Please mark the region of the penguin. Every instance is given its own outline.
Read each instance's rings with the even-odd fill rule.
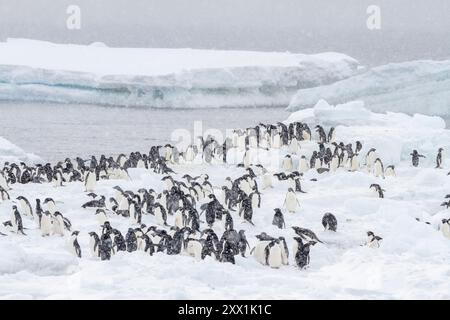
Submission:
[[[10,196],[9,194],[4,188],[0,186],[0,200],[4,201],[6,200],[10,200]],[[1,171],[0,173],[1,175]]]
[[[34,217],[33,216],[33,210],[29,201],[25,197],[21,196],[20,196],[15,199],[19,200],[19,201],[21,208],[21,212],[26,216]]]
[[[13,205],[12,210],[11,222],[12,226],[14,232],[18,234],[26,235],[23,230],[24,230],[23,227],[22,218],[17,208],[17,206]]]
[[[450,239],[450,219],[442,219],[440,227],[440,229],[442,233],[445,237]]]
[[[353,172],[359,171],[360,167],[359,159],[358,158],[358,154],[353,154],[350,158],[350,171]]]
[[[366,157],[366,164],[368,171],[371,171],[372,169],[372,167],[376,158],[376,149],[374,148],[372,148],[367,152]]]
[[[340,158],[338,154],[333,155],[333,156],[331,160],[330,167],[330,171],[332,172],[336,172],[336,171],[340,166]]]
[[[91,252],[92,257],[99,258],[100,254],[99,253],[100,239],[96,232],[89,232],[90,239],[89,243],[89,247]]]
[[[395,170],[395,166],[393,165],[389,165],[391,166],[386,167],[384,175],[385,175],[385,177],[389,176],[390,177],[395,177],[396,175]]]
[[[419,165],[420,158],[427,158],[423,155],[419,154],[417,150],[412,150],[414,151],[410,154],[412,158],[412,164],[414,167],[418,167]]]
[[[272,225],[274,225],[281,229],[285,228],[285,223],[283,215],[280,209],[279,208],[275,208],[277,209],[274,209],[275,213],[273,218]]]
[[[137,250],[137,240],[135,232],[133,228],[129,228],[125,238],[126,244],[126,248],[128,252],[132,252]]]
[[[382,189],[380,185],[378,184],[371,184],[370,188],[372,189],[373,188],[377,194],[379,198],[384,198],[384,192],[387,190]]]
[[[166,210],[163,205],[159,204],[160,203],[155,203],[153,206],[153,212],[154,214],[158,224],[162,225],[167,226],[167,214]]]
[[[311,241],[304,244],[302,238],[300,237],[294,237],[294,241],[295,239],[297,243],[295,258],[296,265],[301,269],[305,268],[309,265],[310,261],[310,246],[314,246],[316,243],[315,241]]]
[[[333,214],[329,213],[325,213],[325,214],[322,219],[322,225],[323,225],[325,230],[328,230],[336,232],[337,228],[337,220],[335,216]]]
[[[62,215],[60,212],[56,211],[53,215],[52,220],[52,234],[56,234],[62,236],[64,236],[65,231],[64,220]]]
[[[247,196],[243,198],[241,202],[241,207],[239,211],[239,216],[243,215],[244,220],[248,222],[254,226],[254,224],[252,221],[253,211],[252,204],[252,200],[250,199],[251,198]]]
[[[438,153],[436,159],[436,169],[441,169],[442,167],[443,162],[443,158],[442,153],[444,150],[443,148],[439,148]]]
[[[242,257],[245,257],[245,252],[246,254],[247,247],[250,248],[250,246],[246,238],[244,230],[240,230],[238,234],[239,234],[238,247],[240,253]]]
[[[378,236],[375,235],[372,231],[368,231],[367,234],[367,240],[366,245],[371,248],[379,248],[380,246],[379,242],[383,239],[382,238]]]
[[[380,175],[383,179],[385,178],[384,173],[384,166],[380,158],[377,158],[374,163],[374,171],[375,177],[380,177]]]
[[[322,241],[318,239],[318,238],[314,232],[308,229],[294,226],[292,228],[298,236],[299,236],[304,240],[309,242],[313,241],[323,243]]]
[[[264,167],[262,178],[262,189],[264,190],[268,188],[273,188],[273,185],[272,174],[270,174]]]
[[[50,212],[48,211],[46,211],[42,213],[41,221],[40,224],[41,234],[43,237],[48,236],[49,236],[52,234],[53,226],[53,220]]]
[[[264,252],[265,260],[265,264],[273,268],[277,269],[281,267],[283,263],[283,259],[282,254],[283,249],[280,245],[278,239],[276,239],[272,241],[265,247]]]
[[[46,205],[48,211],[52,214],[53,214],[57,211],[55,201],[51,198],[46,198],[44,201],[44,205]]]
[[[85,178],[84,187],[85,185],[85,192],[95,192],[96,188],[97,181],[96,174],[94,169],[91,169],[87,174]]]
[[[82,205],[82,208],[102,208],[106,207],[105,200],[106,200],[105,196],[101,196],[99,199],[95,199],[87,202]]]
[[[0,186],[3,190],[7,191],[5,190],[10,190],[10,188],[7,180],[3,172],[1,170],[0,172]]]
[[[300,157],[298,171],[301,173],[305,173],[309,170],[309,166],[308,161],[304,155]]]
[[[100,225],[103,225],[108,219],[107,214],[106,216],[105,210],[99,208],[99,209],[96,210],[95,214]]]
[[[81,248],[78,242],[77,236],[79,235],[79,231],[73,231],[71,235],[71,237],[69,241],[69,247],[70,251],[74,254],[79,258],[81,258]]]
[[[259,192],[255,191],[256,192],[252,192],[249,196],[251,199],[253,209],[254,208],[260,208],[261,206],[261,194]]]
[[[289,212],[293,213],[296,212],[297,206],[297,205],[300,206],[300,204],[294,191],[293,188],[289,188],[285,198],[284,205],[288,211]]]
[[[293,170],[293,163],[292,159],[290,155],[286,155],[283,160],[282,163],[282,170],[286,171],[290,171],[289,172]]]

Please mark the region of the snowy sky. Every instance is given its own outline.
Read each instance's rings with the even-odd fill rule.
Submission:
[[[428,58],[450,58],[450,1],[445,0],[241,0],[59,0],[0,0],[0,40],[10,37],[25,37],[60,42],[83,43],[102,41],[111,46],[156,47],[182,47],[289,51],[309,53],[325,51],[339,51],[353,56],[364,63],[374,65],[389,62]],[[66,8],[72,4],[80,5],[82,29],[69,31],[66,26]],[[372,4],[381,7],[381,30],[370,30],[366,27],[367,7]]]

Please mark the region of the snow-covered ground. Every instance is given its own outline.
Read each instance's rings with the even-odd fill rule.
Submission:
[[[97,43],[89,46],[60,44],[21,39],[10,39],[0,44],[0,100],[53,102],[60,103],[78,103],[123,106],[158,107],[171,108],[279,106],[287,105],[297,90],[327,84],[344,79],[359,72],[361,67],[355,59],[340,53],[324,53],[312,55],[296,54],[285,52],[260,52],[181,49],[110,48]]]
[[[293,98],[287,109],[291,111],[312,107],[322,98],[333,104],[344,103],[355,100],[363,100],[369,109],[376,112],[393,111],[411,114],[416,113],[431,115],[450,116],[450,60],[442,61],[415,61],[399,63],[393,63],[373,68],[363,73],[328,85],[311,88],[301,89]]]
[[[294,233],[290,226],[302,226],[313,230],[324,243],[311,247],[311,263],[307,270],[298,270],[291,255],[288,266],[274,269],[261,265],[252,257],[236,257],[236,265],[220,263],[208,258],[202,261],[184,255],[170,256],[159,253],[152,256],[140,252],[116,254],[110,261],[99,261],[91,257],[88,248],[88,231],[100,231],[93,210],[81,209],[81,205],[88,199],[80,182],[56,188],[49,184],[12,185],[11,198],[23,195],[30,199],[52,197],[58,201],[58,209],[71,220],[74,229],[81,231],[79,236],[83,257],[77,260],[65,247],[66,238],[55,236],[42,238],[35,222],[24,217],[27,236],[11,234],[0,239],[0,298],[76,298],[99,299],[105,298],[206,299],[365,299],[450,298],[450,239],[444,237],[437,229],[442,218],[450,218],[450,211],[440,207],[445,195],[450,193],[449,158],[450,134],[441,118],[398,114],[376,114],[367,110],[361,101],[334,107],[322,100],[314,109],[302,110],[291,115],[287,121],[306,121],[312,128],[318,123],[327,128],[336,125],[336,141],[353,142],[360,140],[364,147],[360,157],[363,164],[365,151],[372,147],[376,148],[385,165],[396,164],[396,177],[377,178],[366,170],[352,173],[342,167],[334,173],[319,174],[314,170],[307,171],[301,183],[307,194],[298,194],[301,207],[294,213],[284,212],[287,228],[281,231],[272,225],[273,209],[282,207],[288,186],[286,182],[275,182],[274,188],[263,190],[261,209],[255,209],[253,219],[255,226],[242,222],[236,213],[232,213],[236,230],[245,229],[251,247],[256,244],[255,235],[263,231],[274,236],[285,236],[292,250]],[[130,169],[132,181],[112,180],[99,182],[97,193],[111,196],[115,185],[135,191],[142,187],[163,191],[164,185],[161,176],[144,169]],[[231,164],[198,165],[173,165],[178,180],[185,172],[194,175],[208,173],[214,186],[220,189],[227,176],[236,178],[244,174],[244,169]],[[323,231],[321,220],[325,212],[332,212],[338,219],[338,232]],[[381,247],[376,250],[363,245],[369,230],[382,237]],[[124,233],[131,224],[129,218],[110,216],[111,225]],[[302,154],[310,156],[311,151],[317,148],[317,142],[302,142],[299,154],[293,156],[295,166]],[[413,148],[427,156],[418,168],[412,167],[408,155]],[[435,169],[434,160],[439,146],[446,149],[444,169]],[[0,206],[0,221],[10,220],[11,201],[4,201]],[[379,183],[386,191],[384,199],[378,199],[368,187],[373,183]],[[145,215],[142,221],[148,225],[157,224],[153,216]],[[285,155],[287,150],[272,150],[265,155]],[[272,172],[281,172],[277,162],[269,168]],[[221,234],[224,228],[218,222],[213,228]],[[173,224],[173,217],[169,216],[169,224]],[[432,223],[418,222],[415,218]]]

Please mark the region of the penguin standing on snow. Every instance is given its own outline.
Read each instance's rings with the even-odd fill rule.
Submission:
[[[420,158],[427,158],[423,155],[419,154],[417,150],[413,150],[413,153],[409,154],[412,156],[412,164],[414,167],[418,167],[419,165]]]
[[[279,208],[275,208],[277,209],[274,209],[275,213],[273,218],[272,225],[274,225],[281,229],[285,228],[285,223],[283,215],[280,209]]]
[[[132,252],[137,250],[137,239],[133,228],[129,228],[125,238],[127,250],[128,252]]]
[[[295,212],[298,204],[299,207],[300,205],[300,204],[294,191],[292,188],[289,188],[285,198],[284,205],[289,212]]]
[[[282,169],[285,171],[292,171],[293,169],[293,163],[292,159],[290,155],[286,155],[283,160],[282,163]]]
[[[25,197],[21,196],[20,196],[15,199],[19,200],[19,202],[21,206],[21,210],[24,215],[28,216],[33,217],[33,210],[29,201]]]
[[[311,241],[304,244],[302,238],[300,237],[293,237],[295,238],[293,239],[297,241],[297,250],[295,256],[295,261],[297,265],[300,269],[303,269],[309,265],[310,261],[310,246],[312,246],[316,244],[316,242],[315,241]]]
[[[79,231],[73,231],[71,237],[69,241],[69,247],[71,251],[72,252],[79,258],[81,258],[81,248],[78,242],[77,237],[79,235]]]
[[[43,237],[48,236],[49,236],[52,234],[53,226],[53,220],[51,215],[49,211],[46,211],[42,213],[42,215],[40,224],[41,234]]]
[[[390,176],[395,177],[396,175],[395,170],[395,166],[393,165],[389,165],[391,166],[386,167],[385,172],[385,176]]]
[[[443,158],[442,153],[444,150],[445,149],[441,148],[438,151],[438,153],[436,159],[436,167],[437,169],[441,169],[442,167],[443,162]]]
[[[19,233],[23,235],[26,235],[23,230],[23,225],[21,216],[17,208],[18,207],[14,205],[12,208],[13,212],[12,211],[11,222],[14,232]]]
[[[325,214],[322,219],[322,225],[324,226],[325,230],[328,230],[336,232],[337,228],[337,220],[335,216],[333,214],[329,213],[325,213]]]
[[[240,217],[243,213],[244,220],[248,222],[253,225],[252,218],[253,214],[252,201],[250,197],[246,196],[244,196],[243,200],[242,198],[241,207],[239,213]]]
[[[246,238],[244,230],[240,230],[238,234],[239,234],[238,247],[240,253],[242,257],[245,257],[245,255],[247,247],[250,248],[250,246]]]
[[[381,176],[384,180],[384,166],[380,158],[377,158],[374,163],[374,173],[376,177],[380,177]]]
[[[94,169],[91,169],[87,174],[85,178],[85,184],[84,182],[85,188],[85,192],[95,192],[97,180],[96,175],[96,173]]]
[[[1,186],[0,187],[0,200],[4,201],[5,200],[10,200],[10,196],[8,192]],[[1,175],[1,171],[0,173]]]
[[[97,258],[100,256],[99,253],[100,239],[96,232],[89,232],[90,239],[89,244],[90,249],[92,257],[96,257]]]

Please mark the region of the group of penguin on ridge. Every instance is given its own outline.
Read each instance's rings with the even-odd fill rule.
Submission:
[[[357,141],[354,150],[352,144],[336,143],[332,127],[328,133],[319,125],[314,128],[317,133],[319,150],[313,152],[308,160],[304,154],[299,159],[296,167],[292,158],[300,153],[302,141],[313,141],[313,135],[308,125],[299,121],[287,125],[280,123],[273,125],[260,124],[253,128],[233,131],[233,136],[220,145],[211,135],[204,139],[200,137],[183,152],[170,145],[152,147],[148,155],[134,152],[128,156],[121,154],[116,160],[101,155],[99,162],[94,155],[89,161],[77,157],[75,166],[69,158],[53,167],[49,164],[30,167],[25,164],[6,163],[0,174],[0,200],[9,200],[10,185],[30,183],[53,183],[55,188],[74,181],[83,182],[89,200],[81,206],[85,209],[93,207],[101,228],[99,234],[93,231],[89,233],[91,255],[107,261],[118,251],[134,252],[139,249],[152,255],[156,252],[163,252],[169,255],[186,254],[201,260],[209,256],[219,261],[235,263],[234,256],[241,254],[244,258],[250,246],[244,230],[236,231],[232,212],[236,212],[242,220],[252,225],[254,209],[260,208],[262,195],[259,186],[264,190],[273,187],[273,178],[288,184],[288,191],[283,205],[288,212],[296,212],[299,206],[298,193],[305,193],[300,184],[304,173],[313,168],[320,174],[343,168],[349,171],[358,171],[365,168],[377,177],[395,176],[395,167],[391,165],[385,168],[375,149],[370,149],[365,156],[365,165],[360,164],[359,155],[362,149],[362,143]],[[25,197],[19,196],[20,211],[14,204],[11,219],[2,224],[14,232],[25,235],[21,214],[31,217],[36,221],[43,236],[70,234],[69,247],[79,258],[83,254],[77,238],[79,231],[72,231],[72,223],[57,210],[57,202],[47,197],[41,206],[41,199],[36,199],[35,210]],[[199,154],[205,163],[227,163],[227,152],[232,148],[244,151],[243,161],[237,165],[245,170],[245,174],[233,180],[228,176],[221,188],[214,188],[206,174],[195,177],[186,174],[179,180],[175,180],[173,171],[167,164],[191,164]],[[131,168],[146,168],[164,176],[165,189],[159,194],[152,189],[139,189],[137,193],[114,186],[115,195],[108,199],[103,195],[95,194],[97,181],[105,179],[131,179],[127,171]],[[258,242],[250,251],[257,261],[274,269],[289,264],[289,250],[284,237],[274,237],[263,232],[256,236]],[[296,264],[302,269],[309,264],[311,246],[323,242],[309,229],[293,226],[295,244],[293,250]],[[267,150],[271,148],[289,150],[281,162],[282,173],[271,173],[259,163],[253,164],[249,150],[259,148]],[[112,227],[109,217],[113,214],[130,219],[132,225],[124,236],[119,230]],[[332,213],[326,213],[321,220],[325,230],[337,231],[337,219]],[[281,229],[286,228],[282,210],[276,207],[272,224]],[[368,230],[366,246],[379,248],[382,238]],[[143,215],[153,215],[159,227],[152,225],[147,227],[142,221]],[[442,219],[442,229],[443,234],[450,237],[450,220]],[[423,157],[415,149],[411,155],[413,167],[419,166],[419,158]],[[384,198],[384,189],[378,184],[370,185],[380,198]],[[438,169],[442,167],[443,149],[439,149],[436,161]],[[213,229],[219,222],[225,230],[220,238]],[[168,225],[168,215],[174,217],[174,225]],[[444,206],[450,207],[450,196]],[[204,213],[205,221],[200,220]]]

